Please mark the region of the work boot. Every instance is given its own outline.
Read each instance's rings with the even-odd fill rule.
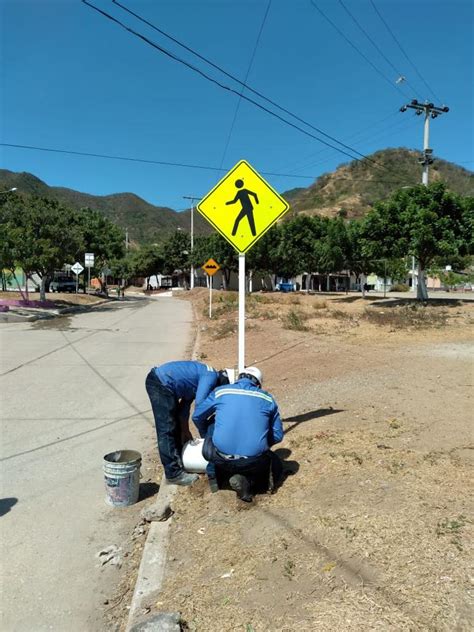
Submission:
[[[218,483],[216,478],[212,477],[208,477],[209,486],[211,493],[215,493],[219,491],[219,488]]]
[[[245,502],[252,502],[253,498],[250,492],[250,485],[248,479],[244,476],[240,474],[236,474],[229,479],[229,483],[232,489],[236,492],[239,499]]]
[[[177,476],[172,478],[166,479],[169,484],[184,486],[188,486],[191,485],[199,479],[198,475],[194,473],[188,473],[184,471]]]

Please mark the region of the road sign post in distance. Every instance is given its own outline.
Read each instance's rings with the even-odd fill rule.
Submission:
[[[72,272],[76,275],[76,295],[78,292],[78,278],[81,273],[84,269],[80,262],[75,262],[75,263],[71,268]]]
[[[213,275],[221,268],[214,259],[210,258],[201,268],[208,274],[209,278],[209,318],[212,319],[212,301],[213,279]]]
[[[239,253],[239,336],[238,369],[240,373],[245,368],[245,254],[289,209],[289,205],[260,175],[247,161],[241,159],[197,205],[197,209],[211,224]]]
[[[90,268],[94,266],[95,258],[94,253],[85,253],[85,265],[88,269],[88,293],[90,293]]]

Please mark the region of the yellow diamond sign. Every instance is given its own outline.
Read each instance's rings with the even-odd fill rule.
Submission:
[[[202,267],[202,268],[209,276],[213,276],[220,268],[219,264],[213,259],[211,257]]]
[[[227,239],[238,252],[244,253],[250,249],[280,217],[289,210],[289,205],[246,161],[242,160],[233,167],[205,197],[197,204],[197,209],[213,226],[221,235]]]

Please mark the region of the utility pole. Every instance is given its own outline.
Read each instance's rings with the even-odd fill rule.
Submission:
[[[194,242],[194,202],[202,198],[195,196],[183,196],[184,200],[185,199],[191,200],[191,261],[192,259],[193,250]],[[191,262],[190,281],[190,289],[194,289],[194,267]]]
[[[127,252],[129,248],[129,235],[128,228],[126,228],[125,233],[125,246]]]
[[[423,168],[422,177],[422,184],[428,187],[429,179],[429,167],[433,162],[433,149],[429,147],[430,119],[434,119],[440,115],[449,112],[449,107],[445,106],[436,106],[432,103],[427,101],[420,103],[414,98],[410,103],[401,107],[399,111],[404,112],[408,109],[413,109],[418,116],[424,114],[423,154],[420,162]],[[427,300],[428,296],[424,280],[424,272],[420,267],[419,261],[417,268],[418,271],[417,298]],[[412,290],[415,291],[414,259],[413,257],[412,272]]]

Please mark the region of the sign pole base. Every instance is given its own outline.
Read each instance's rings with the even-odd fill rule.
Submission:
[[[240,374],[245,369],[245,254],[239,253],[239,306],[238,313],[239,317],[238,324],[238,373]]]

